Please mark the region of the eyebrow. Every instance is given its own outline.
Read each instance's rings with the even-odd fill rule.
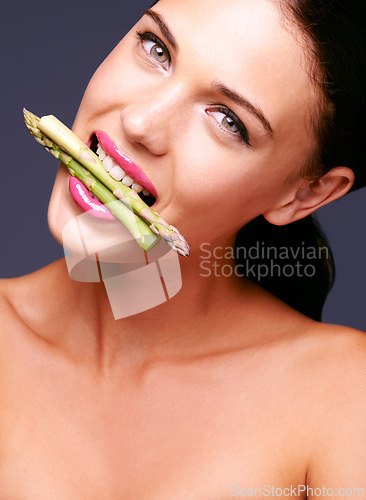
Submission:
[[[217,91],[221,94],[230,99],[254,115],[259,119],[268,133],[273,137],[273,129],[269,121],[265,117],[262,111],[259,107],[255,105],[242,95],[232,90],[227,87],[222,83],[217,81],[213,81],[211,85],[213,89]]]
[[[267,132],[271,136],[273,136],[273,129],[270,123],[266,118],[261,108],[255,105],[242,95],[240,93],[236,92],[229,88],[221,82],[214,80],[211,84],[212,89],[231,100],[259,119]],[[143,14],[150,16],[155,21],[175,52],[178,52],[179,46],[174,36],[162,16],[155,11],[149,9]]]
[[[143,14],[150,16],[158,25],[161,31],[166,38],[169,42],[173,49],[177,52],[179,48],[179,47],[176,40],[171,31],[168,27],[162,16],[156,12],[150,9]]]

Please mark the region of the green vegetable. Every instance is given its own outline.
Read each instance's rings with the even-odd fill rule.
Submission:
[[[186,241],[176,228],[170,225],[140,199],[135,190],[112,178],[105,170],[98,156],[89,149],[74,133],[55,117],[51,115],[40,118],[26,110],[23,110],[26,125],[31,133],[40,144],[66,165],[70,173],[81,181],[104,203],[108,203],[108,207],[111,211],[131,232],[141,247],[148,250],[157,243],[157,236],[161,236],[178,253],[185,256],[189,256],[189,247]],[[133,211],[138,217],[131,217]]]

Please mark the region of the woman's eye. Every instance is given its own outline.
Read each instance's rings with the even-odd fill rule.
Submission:
[[[251,145],[249,139],[248,131],[242,122],[236,117],[232,111],[227,108],[220,107],[216,109],[208,112],[212,115],[219,123],[222,128],[234,135],[237,136],[240,141],[243,142],[249,146]]]
[[[137,35],[141,44],[143,48],[149,56],[162,65],[167,69],[168,69],[171,61],[169,52],[167,48],[163,42],[157,37],[153,33],[145,32],[146,33],[137,32]]]
[[[237,133],[240,131],[239,130],[234,120],[231,118],[226,114],[222,112],[217,111],[215,112],[215,111],[210,113],[219,121],[221,125],[229,131],[233,133]]]

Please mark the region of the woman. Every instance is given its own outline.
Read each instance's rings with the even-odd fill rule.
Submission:
[[[306,317],[248,279],[226,272],[228,263],[234,271],[236,254],[222,256],[223,249],[233,248],[240,228],[262,217],[275,226],[286,226],[311,215],[315,210],[364,184],[365,172],[359,169],[360,143],[353,139],[362,133],[347,121],[348,135],[343,128],[346,108],[339,95],[336,114],[324,84],[328,75],[301,18],[289,5],[266,0],[237,2],[161,0],[149,10],[96,71],[86,91],[74,125],[74,132],[86,143],[101,129],[142,170],[158,193],[154,209],[181,231],[191,246],[190,258],[179,258],[183,284],[179,293],[158,307],[115,321],[103,283],[80,283],[70,279],[64,259],[26,277],[2,282],[2,454],[0,490],[2,498],[129,499],[222,499],[248,495],[251,488],[267,496],[321,497],[343,494],[340,488],[362,488],[366,475],[365,338],[363,332],[316,322],[318,301]],[[49,224],[54,237],[62,244],[64,227],[83,213],[70,195],[68,172],[60,167],[49,206]],[[94,244],[112,245],[119,234],[118,223],[112,228],[94,233]],[[214,272],[202,269],[203,251],[214,250]],[[362,126],[360,104],[352,112],[354,123]]]

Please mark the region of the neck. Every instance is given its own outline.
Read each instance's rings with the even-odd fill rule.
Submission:
[[[84,296],[82,301],[77,302],[84,304],[84,318],[93,311],[89,325],[92,335],[102,349],[105,356],[117,356],[123,353],[130,357],[132,351],[145,359],[191,356],[224,348],[224,337],[228,347],[233,344],[228,331],[228,317],[235,325],[235,315],[245,307],[248,321],[254,316],[255,297],[259,294],[255,286],[243,278],[238,278],[229,268],[234,268],[235,262],[229,255],[224,259],[222,250],[218,259],[207,253],[215,248],[229,248],[233,245],[227,244],[206,246],[193,250],[188,258],[178,257],[182,283],[180,290],[178,283],[180,276],[160,265],[164,277],[169,272],[169,279],[165,279],[165,291],[158,277],[156,266],[151,266],[154,272],[146,277],[146,267],[138,266],[137,272],[145,272],[144,278],[136,285],[135,277],[128,285],[124,277],[123,285],[119,280],[119,274],[114,267],[112,278],[107,278],[111,267],[101,262],[100,267],[105,278],[103,283],[88,284],[77,283],[78,292]],[[172,281],[178,292],[167,301],[165,296],[170,287]],[[141,303],[141,311],[137,314],[127,314],[132,307]],[[120,319],[115,319],[116,311],[119,318],[123,310],[127,315]],[[160,305],[149,308],[149,301]],[[218,336],[218,332],[225,332],[225,336]],[[80,315],[80,308],[74,313]],[[118,304],[111,308],[111,303]]]

